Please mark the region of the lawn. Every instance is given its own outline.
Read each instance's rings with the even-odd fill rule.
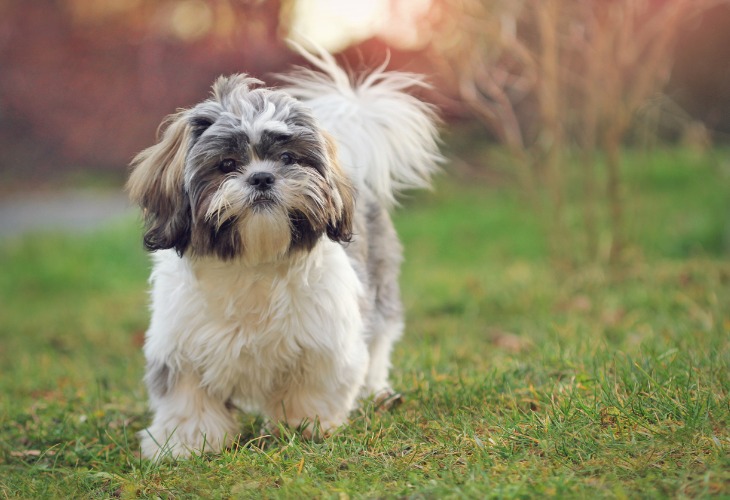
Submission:
[[[368,404],[352,416],[352,423],[325,441],[309,443],[292,434],[261,440],[258,420],[242,415],[239,446],[218,456],[196,457],[187,461],[155,463],[140,459],[135,434],[147,423],[141,347],[148,316],[146,286],[149,263],[141,248],[138,220],[124,220],[89,235],[32,235],[0,244],[0,497],[47,498],[346,497],[702,497],[730,495],[730,153],[721,149],[702,155],[670,149],[649,155],[629,152],[627,205],[631,246],[628,264],[613,270],[597,265],[565,269],[548,256],[544,227],[504,175],[485,182],[467,182],[442,175],[434,192],[414,194],[395,215],[407,253],[401,282],[407,311],[407,333],[395,352],[393,382],[406,401],[391,412],[375,412]]]

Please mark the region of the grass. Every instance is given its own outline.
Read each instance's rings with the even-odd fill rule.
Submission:
[[[730,495],[730,263],[730,158],[723,150],[697,158],[682,150],[659,151],[649,159],[629,153],[630,209],[634,242],[631,263],[617,274],[595,265],[570,272],[550,266],[540,222],[506,183],[491,187],[441,178],[435,192],[415,194],[397,214],[396,221],[407,252],[401,281],[408,314],[407,334],[394,353],[394,386],[406,396],[403,406],[382,414],[367,406],[353,416],[351,424],[323,442],[307,442],[292,434],[261,442],[256,420],[243,417],[241,446],[215,457],[204,456],[168,464],[140,460],[135,433],[147,423],[141,345],[147,318],[145,289],[149,263],[141,250],[137,221],[124,221],[89,235],[36,235],[1,243],[0,253],[0,497],[42,498],[351,497],[702,497]]]

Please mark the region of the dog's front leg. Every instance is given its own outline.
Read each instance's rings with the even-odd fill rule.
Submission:
[[[289,384],[275,397],[270,400],[264,409],[272,423],[281,423],[289,427],[299,429],[304,437],[309,438],[327,434],[348,421],[349,414],[356,405],[356,399],[363,385],[368,362],[367,350],[364,343],[356,350],[352,351],[350,355],[335,361],[323,360],[309,364],[309,369],[304,369],[291,379]]]
[[[150,405],[154,413],[153,423],[139,434],[143,456],[147,458],[178,457],[182,458],[187,457],[193,452],[201,453],[206,451],[217,452],[230,445],[238,431],[237,424],[232,411],[226,405],[226,400],[211,395],[201,384],[200,379],[195,373],[171,373],[169,367],[162,363],[150,363],[147,368],[146,381],[150,395]]]

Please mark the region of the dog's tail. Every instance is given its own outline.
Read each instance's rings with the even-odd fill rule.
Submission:
[[[396,194],[405,189],[429,187],[431,176],[443,160],[439,152],[436,124],[438,120],[434,107],[405,92],[411,87],[428,87],[420,76],[408,73],[384,71],[385,64],[356,81],[352,80],[329,53],[319,47],[314,54],[293,43],[292,46],[318,70],[298,68],[292,73],[279,76],[288,84],[287,91],[310,106],[319,122],[337,141],[340,163],[358,186],[367,185],[384,205],[391,206],[396,202]]]

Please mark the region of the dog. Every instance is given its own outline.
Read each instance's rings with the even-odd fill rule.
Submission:
[[[411,88],[426,85],[420,75],[385,71],[384,65],[355,81],[326,51],[298,49],[313,67],[299,67],[281,77],[281,88],[267,88],[261,81],[241,73],[216,80],[210,97],[191,108],[178,111],[162,123],[159,141],[135,156],[127,186],[131,199],[141,206],[144,219],[144,246],[152,253],[151,318],[145,339],[146,383],[153,420],[139,435],[144,457],[188,457],[191,453],[218,452],[230,446],[238,433],[236,409],[261,414],[275,430],[280,424],[299,429],[305,437],[329,433],[346,422],[362,397],[382,401],[394,395],[389,379],[391,349],[405,327],[398,282],[402,250],[389,214],[400,190],[427,187],[441,160],[435,108],[406,92]]]

